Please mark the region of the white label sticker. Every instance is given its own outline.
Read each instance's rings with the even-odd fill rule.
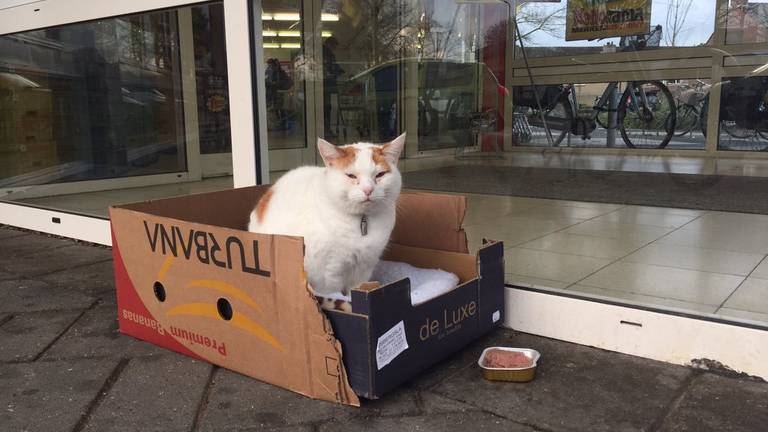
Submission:
[[[493,323],[496,323],[500,318],[500,310],[499,312],[498,310],[494,312],[492,316]]]
[[[404,328],[404,322],[400,320],[400,322],[381,336],[378,340],[376,351],[377,368],[380,370],[389,363],[401,353],[407,349],[408,349],[408,345]]]

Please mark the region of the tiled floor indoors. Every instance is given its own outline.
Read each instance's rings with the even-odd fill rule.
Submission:
[[[505,241],[507,281],[519,285],[579,292],[610,299],[618,299],[636,304],[707,314],[768,325],[768,215],[759,215],[634,206],[485,195],[470,195],[465,225],[471,244],[478,245],[483,237]]]

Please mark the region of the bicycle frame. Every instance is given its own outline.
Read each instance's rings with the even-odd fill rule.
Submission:
[[[581,118],[591,121],[595,121],[598,115],[603,112],[617,111],[617,109],[608,109],[610,96],[619,89],[619,81],[614,82],[610,82],[596,103],[587,117]],[[573,84],[563,91],[567,93],[567,97],[570,103],[571,112],[573,120],[572,130],[578,118],[578,102]],[[630,98],[631,104],[630,109],[640,112],[641,107],[650,111],[650,106],[648,101],[648,97],[645,90],[639,86],[640,106],[636,97]],[[637,88],[634,81],[629,81],[625,90],[630,89],[633,95]],[[613,124],[612,128],[618,127]]]

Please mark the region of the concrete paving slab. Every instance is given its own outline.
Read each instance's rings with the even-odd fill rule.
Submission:
[[[542,354],[535,381],[525,384],[484,381],[477,365],[470,366],[436,387],[434,391],[445,396],[468,403],[507,418],[547,430],[568,431],[644,431],[660,417],[693,372],[686,368],[609,352],[587,347],[519,334],[514,336],[510,346],[535,348]]]
[[[13,279],[18,279],[19,275],[6,271],[2,270],[0,270],[0,281],[3,281]]]
[[[75,244],[75,245],[52,249],[46,249],[14,259],[9,267],[2,266],[4,270],[13,272],[29,278],[58,271],[109,260],[111,257],[111,250],[107,248],[87,245]]]
[[[411,385],[418,389],[423,390],[432,388],[445,380],[476,363],[483,350],[488,346],[509,345],[515,332],[507,329],[496,329],[466,347],[446,360],[428,369],[412,381]]]
[[[660,430],[664,432],[686,432],[715,431],[754,432],[768,430],[768,384],[743,380],[736,380],[710,374],[704,374],[694,380],[680,402],[667,418]]]
[[[375,418],[371,419],[357,418],[347,421],[341,422],[337,420],[320,425],[319,432],[341,432],[345,431],[388,432],[413,431],[426,432],[465,431],[470,430],[488,432],[533,432],[535,429],[495,416],[489,413],[476,412],[461,414],[450,414],[438,416],[426,416],[383,418]]]
[[[451,412],[464,412],[478,410],[474,407],[433,394],[420,394],[417,389],[409,386],[402,387],[379,400],[362,400],[360,409],[341,406],[321,401],[315,401],[294,393],[221,368],[215,374],[206,410],[201,419],[201,431],[234,430],[239,427],[254,428],[261,428],[320,423],[333,419],[340,422],[352,418],[366,418],[415,416],[427,413],[432,414]]]
[[[72,431],[117,364],[113,359],[51,362],[41,362],[25,364],[0,364],[0,429],[7,431]]]
[[[0,312],[6,312],[19,313],[49,310],[84,309],[88,307],[95,301],[94,297],[88,296],[76,291],[54,287],[45,282],[27,279],[23,280],[17,280],[0,281]]]
[[[417,395],[422,414],[439,414],[457,412],[477,411],[480,409],[470,404],[461,402],[427,391],[422,391]]]
[[[38,277],[38,279],[42,280],[57,288],[73,290],[95,297],[103,297],[107,294],[114,295],[115,285],[113,262],[110,260],[78,267],[76,271],[70,271],[66,269]]]
[[[45,354],[41,359],[45,361],[57,359],[91,357],[134,357],[170,354],[169,350],[165,349],[120,333],[118,329],[116,310],[115,306],[97,306],[85,313]]]
[[[30,361],[37,356],[57,338],[60,334],[66,330],[81,313],[81,311],[45,311],[19,314],[15,314],[12,319],[0,327],[0,361],[11,362]]]
[[[50,249],[55,249],[68,246],[72,246],[77,244],[75,240],[52,237],[44,235],[21,235],[1,239],[3,253],[0,257],[0,266],[7,268],[13,265],[13,261],[17,258],[43,250]]]
[[[31,232],[17,229],[0,224],[0,240],[3,240],[24,235],[31,235]]]
[[[353,408],[322,401],[313,400],[294,393],[224,369],[218,369],[214,377],[206,409],[200,421],[200,431],[229,430],[240,428],[259,428],[278,427],[327,421],[332,418],[343,419],[352,417],[358,410]]]
[[[102,432],[119,431],[191,431],[198,406],[210,375],[211,365],[180,355],[170,354],[162,357],[148,357],[131,360],[119,376],[114,384],[100,404],[93,412],[85,426],[84,431]]]

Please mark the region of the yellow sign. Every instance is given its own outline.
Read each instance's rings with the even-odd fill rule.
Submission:
[[[650,33],[651,5],[651,0],[569,0],[567,8],[566,29],[566,41],[636,35]]]

